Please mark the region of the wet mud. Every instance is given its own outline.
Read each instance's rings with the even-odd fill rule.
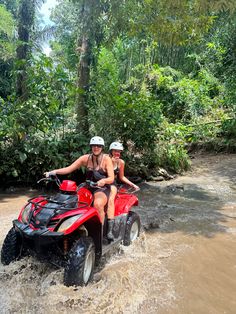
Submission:
[[[199,156],[194,159],[191,171],[170,181],[154,183],[150,182],[141,184],[141,190],[138,195],[140,203],[136,210],[141,216],[143,230],[138,240],[129,247],[120,246],[117,250],[105,258],[96,270],[94,280],[85,287],[64,287],[63,282],[63,270],[48,264],[44,264],[31,257],[22,259],[8,266],[0,265],[0,313],[145,313],[177,313],[186,314],[193,313],[232,314],[236,312],[236,198],[236,155],[217,155],[215,156]],[[20,193],[16,192],[0,194],[0,216],[1,220],[0,243],[1,247],[6,234],[11,227],[11,221],[16,218],[21,207],[36,191],[24,191]]]

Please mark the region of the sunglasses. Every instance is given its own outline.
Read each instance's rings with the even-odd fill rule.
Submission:
[[[94,147],[103,148],[103,145],[91,145],[91,147]]]

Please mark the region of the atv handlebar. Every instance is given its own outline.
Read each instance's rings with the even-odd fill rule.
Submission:
[[[139,188],[137,189],[132,186],[126,184],[122,184],[118,186],[117,192],[121,194],[133,194],[139,191],[141,189]],[[86,180],[86,182],[81,184],[78,188],[79,189],[80,187],[88,185],[89,186],[93,188],[95,188],[103,190],[106,187],[99,187],[97,184],[97,182],[89,181],[91,180]]]
[[[125,184],[122,184],[118,186],[117,193],[124,194],[133,194],[139,191],[140,189],[141,188],[136,189],[133,187],[129,185]],[[103,190],[105,189],[105,185],[104,187],[99,187],[97,183],[90,180],[86,180],[86,182],[84,182],[78,185],[77,190],[77,192],[80,188],[88,186],[92,188]],[[57,186],[59,187],[61,183],[61,182],[57,176],[58,175],[53,174],[49,174],[49,176],[41,179],[36,182],[39,183],[43,181],[50,182],[56,182]]]
[[[97,183],[98,182],[94,182],[90,180],[86,180],[85,184],[84,182],[85,186],[87,185],[92,188],[95,188],[103,190],[105,187],[106,186],[102,187],[99,187]]]
[[[139,191],[141,189],[139,188],[137,189],[132,186],[126,184],[122,184],[118,186],[118,188],[117,193],[124,194],[133,194]]]
[[[43,181],[50,182],[56,182],[57,186],[59,187],[61,183],[61,182],[57,176],[58,175],[50,174],[48,175],[50,176],[41,179],[36,182],[39,183]]]

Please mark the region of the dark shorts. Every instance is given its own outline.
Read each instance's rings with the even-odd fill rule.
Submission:
[[[91,193],[94,194],[98,192],[103,192],[106,196],[108,201],[110,194],[111,189],[110,185],[106,185],[102,188],[92,188],[90,187],[88,188]]]

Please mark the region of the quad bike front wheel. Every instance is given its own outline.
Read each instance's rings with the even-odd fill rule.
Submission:
[[[3,265],[8,265],[12,262],[17,260],[18,258],[19,260],[22,255],[22,240],[20,234],[16,231],[14,227],[12,227],[9,231],[4,241],[1,252],[1,261]]]
[[[95,247],[92,238],[88,237],[82,237],[76,241],[70,252],[65,269],[64,276],[64,284],[67,286],[74,286],[72,285],[79,286],[77,285],[83,286],[87,284],[91,280],[93,276],[95,260]]]
[[[131,211],[129,214],[127,219],[125,232],[123,244],[126,246],[128,246],[137,238],[138,238],[140,231],[140,219],[138,214],[136,213]]]

